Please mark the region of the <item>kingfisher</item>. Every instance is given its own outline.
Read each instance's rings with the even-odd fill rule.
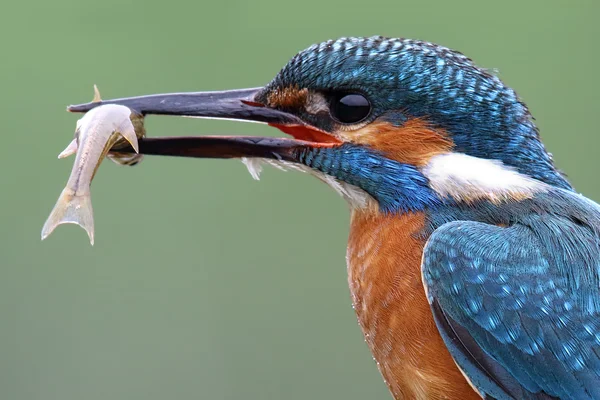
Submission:
[[[427,41],[379,37],[330,39],[296,54],[265,87],[238,90],[161,94],[117,99],[70,106],[69,111],[85,112],[101,104],[122,104],[145,115],[156,114],[263,122],[284,132],[288,137],[211,136],[147,138],[139,141],[140,153],[205,158],[242,158],[256,177],[261,162],[306,171],[328,184],[347,201],[351,215],[346,261],[352,303],[366,342],[394,399],[600,399],[600,206],[574,190],[544,147],[530,111],[514,90],[503,83],[493,72],[481,68],[463,54]]]

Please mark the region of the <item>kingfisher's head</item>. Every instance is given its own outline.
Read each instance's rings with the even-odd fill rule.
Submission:
[[[276,163],[286,163],[310,170],[338,190],[356,207],[376,204],[384,212],[419,211],[447,201],[471,201],[483,198],[501,200],[527,195],[543,183],[569,189],[569,184],[554,167],[550,156],[545,150],[529,111],[512,90],[493,74],[474,65],[470,59],[459,53],[430,43],[412,40],[373,37],[332,40],[312,46],[293,57],[268,85],[261,88],[219,92],[182,93],[136,97],[72,106],[70,111],[86,111],[99,104],[114,103],[122,104],[144,114],[162,114],[237,119],[269,123],[294,138],[202,137],[194,139],[171,138],[139,145],[144,153],[212,157],[242,157],[251,167],[256,159],[266,159]]]

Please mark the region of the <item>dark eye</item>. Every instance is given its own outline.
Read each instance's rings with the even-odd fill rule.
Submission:
[[[331,116],[338,121],[342,123],[356,123],[363,120],[370,114],[371,106],[367,98],[360,94],[352,93],[341,93],[334,95],[332,101],[330,109]]]

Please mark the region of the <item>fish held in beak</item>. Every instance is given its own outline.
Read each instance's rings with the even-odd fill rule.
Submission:
[[[42,241],[49,236],[58,225],[69,223],[77,224],[87,231],[92,246],[94,243],[94,223],[90,192],[90,185],[100,164],[110,151],[115,150],[111,155],[111,159],[117,163],[131,165],[137,163],[142,156],[139,152],[138,141],[145,134],[142,115],[123,105],[109,104],[95,107],[87,113],[78,121],[74,139],[63,152],[59,153],[59,158],[64,158],[76,153],[75,161],[68,181],[44,225],[41,234]],[[118,148],[133,147],[135,153],[119,153]],[[101,101],[96,87],[94,101]]]

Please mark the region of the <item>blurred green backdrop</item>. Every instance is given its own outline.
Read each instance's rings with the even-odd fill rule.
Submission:
[[[431,40],[465,52],[482,66],[499,69],[501,77],[523,97],[538,120],[545,142],[580,191],[599,201],[597,180],[598,50],[600,2],[594,1],[393,1],[296,2],[107,0],[97,1],[56,0],[5,3],[0,14],[2,147],[0,171],[2,184],[0,276],[0,400],[139,399],[386,399],[390,398],[362,338],[349,301],[344,260],[348,213],[344,202],[319,181],[298,173],[267,170],[260,182],[254,182],[240,162],[149,158],[133,169],[105,162],[93,185],[97,245],[91,248],[84,231],[71,225],[60,227],[46,242],[39,242],[40,229],[68,176],[73,159],[59,161],[55,158],[71,139],[77,117],[64,112],[66,104],[90,101],[94,82],[106,98],[172,91],[208,90],[258,86],[267,82],[292,55],[313,43],[340,36],[377,34]],[[147,120],[148,134],[278,134],[264,125],[152,117]]]

